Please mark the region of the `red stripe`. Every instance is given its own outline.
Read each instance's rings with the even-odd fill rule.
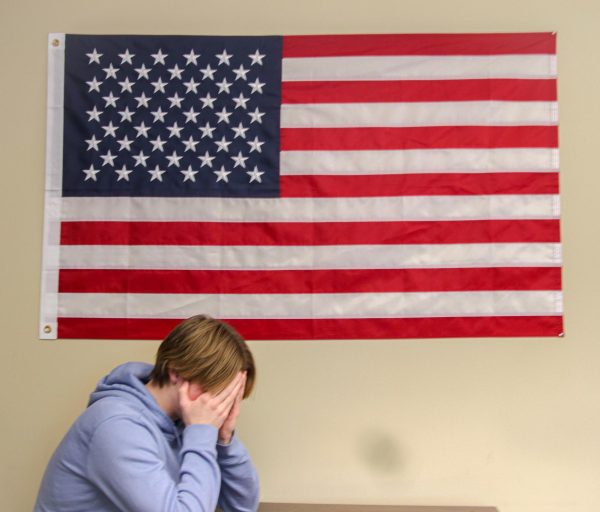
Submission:
[[[185,319],[153,319],[93,318],[59,318],[57,319],[58,327],[58,338],[67,339],[79,338],[86,339],[142,339],[155,340],[162,339],[180,322]]]
[[[500,101],[556,101],[557,97],[556,79],[465,79],[463,80],[413,80],[391,81],[331,81],[313,82],[307,81],[282,83],[282,103],[339,103],[400,102],[467,101],[489,100]]]
[[[322,339],[389,339],[475,337],[560,336],[563,331],[563,321],[561,316],[516,316],[514,317],[477,317],[392,319],[384,318],[361,319],[255,320],[225,320],[237,329],[247,340]],[[173,327],[183,319],[132,319],[110,318],[99,319],[79,318],[58,318],[58,338],[116,339],[163,339]]]
[[[371,34],[319,35],[287,36],[283,38],[283,58],[300,57],[349,56],[428,55],[492,55],[515,54],[556,54],[556,35],[551,33],[491,33],[487,34]]]
[[[444,173],[365,175],[302,175],[280,176],[281,197],[371,197],[437,195],[478,195],[501,194],[559,194],[558,172],[530,173]]]
[[[115,270],[61,269],[59,275],[59,293],[192,293],[257,294],[398,292],[514,290],[561,290],[561,270],[557,267],[499,267],[497,268],[387,269],[365,270],[361,269],[321,270],[284,270],[262,271],[228,270]]]
[[[484,220],[450,221],[349,222],[321,223],[255,223],[233,222],[229,223],[209,222],[140,222],[94,221],[64,222],[61,227],[61,245],[265,245],[270,246],[303,245],[414,244],[543,242],[559,242],[559,222],[555,219],[537,220]]]
[[[319,150],[387,150],[492,148],[558,148],[558,126],[441,126],[419,127],[315,128],[281,128],[280,150],[284,151]]]

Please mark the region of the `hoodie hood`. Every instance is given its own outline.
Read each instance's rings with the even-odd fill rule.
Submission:
[[[128,362],[117,367],[99,381],[95,390],[91,394],[87,407],[107,398],[117,398],[121,401],[126,401],[133,407],[139,410],[144,416],[152,418],[167,437],[179,437],[179,430],[173,420],[167,416],[157,403],[145,386],[149,379],[153,367],[149,364],[138,362]]]

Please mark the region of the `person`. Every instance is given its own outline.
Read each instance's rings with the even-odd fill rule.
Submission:
[[[241,401],[251,393],[256,375],[253,357],[245,341],[231,326],[204,315],[198,315],[183,321],[165,338],[159,347],[154,365],[133,362],[119,366],[101,380],[90,398],[87,409],[76,420],[54,453],[43,476],[34,512],[95,512],[108,511],[145,512],[214,511],[218,505],[225,512],[250,512],[258,509],[258,480],[256,471],[247,451],[235,432]]]

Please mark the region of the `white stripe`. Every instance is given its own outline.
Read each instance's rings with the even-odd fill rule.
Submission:
[[[222,270],[360,269],[438,268],[550,266],[558,266],[560,262],[560,251],[556,251],[556,243],[498,243],[494,244],[461,244],[375,245],[303,246],[95,246],[91,245],[63,246],[61,253],[61,269],[181,269],[198,270],[207,269]]]
[[[47,124],[46,158],[45,163],[45,200],[43,238],[43,251],[41,275],[39,339],[57,339],[58,280],[62,183],[63,109],[64,94],[65,40],[65,34],[50,33],[48,40]],[[54,41],[58,42],[57,46],[53,45]]]
[[[282,81],[362,80],[398,80],[419,79],[423,80],[481,78],[555,78],[555,55],[537,54],[523,55],[463,56],[372,56],[350,57],[284,58],[282,64]]]
[[[282,104],[281,109],[281,128],[365,127],[438,126],[460,126],[477,125],[481,126],[522,125],[553,125],[557,123],[555,102],[464,101],[460,102],[355,103],[336,104]]]
[[[119,318],[185,318],[201,312],[222,318],[236,319],[349,318],[387,318],[478,316],[534,315],[560,315],[555,298],[559,292],[547,291],[501,291],[497,292],[449,292],[330,294],[106,294],[61,294],[59,312],[64,317]]]
[[[377,221],[426,220],[542,219],[557,218],[555,195],[528,195],[433,196],[335,198],[286,198],[282,199],[248,198],[166,198],[162,197],[146,198],[113,197],[105,198],[63,198],[62,218],[66,221],[138,221],[291,222]]]
[[[321,175],[353,174],[355,175],[413,173],[474,172],[524,172],[553,171],[558,170],[558,150],[549,148],[516,148],[512,149],[455,149],[409,150],[335,151],[282,151],[280,157],[281,175],[304,175],[308,174]]]

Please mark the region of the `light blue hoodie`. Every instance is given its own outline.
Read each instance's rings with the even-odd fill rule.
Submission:
[[[159,407],[144,385],[153,366],[142,363],[127,363],[116,368],[100,382],[92,394],[87,408],[72,425],[50,460],[42,481],[34,512],[102,512],[106,511],[141,512],[213,512],[218,504],[226,512],[255,512],[258,506],[258,480],[256,472],[245,448],[235,436],[227,447],[217,444],[218,430],[212,425],[193,425],[185,427],[169,418]]]

